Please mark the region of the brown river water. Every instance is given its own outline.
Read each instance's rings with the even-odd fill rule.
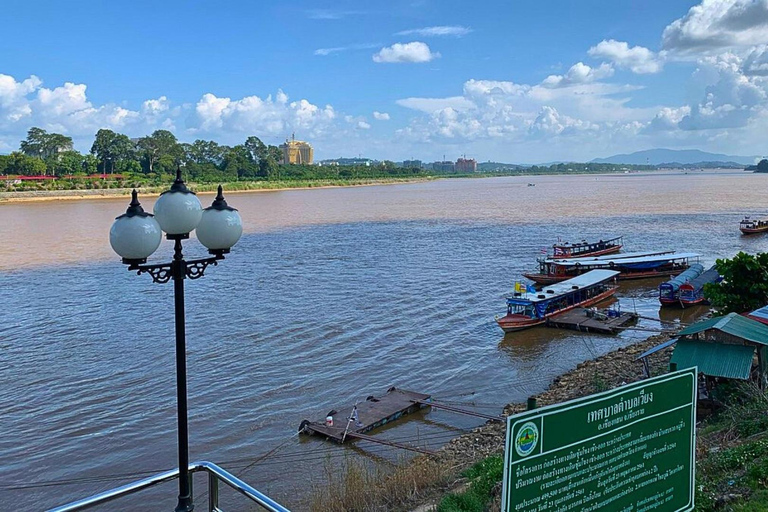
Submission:
[[[545,389],[554,377],[582,361],[649,336],[647,331],[628,331],[617,337],[589,335],[539,328],[504,336],[493,320],[505,310],[503,297],[523,271],[533,270],[541,249],[556,241],[624,235],[627,250],[671,249],[699,252],[705,265],[740,251],[768,251],[768,236],[741,237],[737,224],[744,214],[768,214],[768,176],[735,171],[441,180],[415,184],[231,194],[226,197],[242,214],[246,232],[227,260],[186,286],[191,460],[212,460],[294,510],[304,510],[313,483],[322,482],[324,468],[339,468],[350,456],[383,466],[409,455],[386,446],[360,442],[348,448],[294,435],[301,419],[322,419],[329,410],[396,386],[433,394],[434,398],[493,415],[504,405]],[[21,511],[47,509],[176,465],[175,394],[172,286],[127,272],[109,246],[108,233],[112,220],[126,209],[128,198],[0,204],[0,502]],[[393,424],[375,435],[435,448],[482,422],[477,418],[430,410]],[[618,297],[623,307],[658,318],[657,280],[622,284]],[[175,482],[116,507],[122,510],[171,510],[175,504]],[[664,319],[688,322],[702,311],[662,312]],[[243,499],[223,491],[228,510],[248,510]],[[187,257],[202,256],[203,248],[194,239],[186,245]],[[194,482],[200,508],[204,505],[205,480]],[[165,242],[154,259],[169,258],[171,248]],[[642,319],[640,328],[657,329],[659,323]]]

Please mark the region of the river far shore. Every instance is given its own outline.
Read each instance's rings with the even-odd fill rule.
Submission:
[[[222,183],[225,194],[265,192],[330,188],[339,188],[416,183],[431,181],[440,178],[432,177],[419,177],[417,178],[383,178],[340,180],[306,180],[263,182],[264,181]],[[5,203],[35,202],[69,200],[112,199],[122,197],[130,197],[133,188],[112,188],[106,189],[47,190],[0,192],[0,204]],[[189,187],[199,194],[215,194],[219,183],[208,183],[202,184],[190,183]],[[137,187],[139,194],[144,195],[157,196],[169,187],[165,186],[149,186],[147,187]]]

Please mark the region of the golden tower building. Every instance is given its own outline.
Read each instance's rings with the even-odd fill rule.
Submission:
[[[292,137],[279,147],[282,152],[282,164],[302,164],[311,165],[313,162],[313,149],[311,145],[304,141],[295,140],[295,133]]]

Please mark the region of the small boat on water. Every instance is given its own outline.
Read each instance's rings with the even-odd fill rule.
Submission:
[[[551,259],[539,260],[539,273],[523,273],[525,277],[541,285],[546,285],[566,280],[593,270],[614,270],[619,272],[618,279],[623,280],[652,278],[676,275],[686,270],[693,263],[697,263],[699,253],[676,253],[672,251],[663,251],[638,255],[618,255],[610,257],[579,258],[563,259]]]
[[[681,286],[698,277],[704,272],[704,268],[702,264],[694,263],[689,268],[668,281],[659,285],[659,300],[662,306],[680,306],[680,292]]]
[[[745,217],[740,223],[739,227],[740,231],[744,234],[753,234],[767,232],[768,230],[768,220],[751,220],[749,216],[745,216]]]
[[[596,256],[619,252],[623,245],[623,237],[616,237],[608,240],[600,240],[596,242],[587,242],[586,240],[576,243],[558,243],[553,245],[553,257],[562,259],[579,257]]]
[[[513,332],[546,323],[548,319],[578,307],[587,307],[598,303],[612,296],[618,287],[611,283],[618,276],[619,272],[610,270],[595,270],[551,286],[535,293],[516,293],[511,297],[507,297],[507,315],[496,319],[499,326],[506,332]]]
[[[679,302],[682,308],[698,305],[709,304],[704,294],[704,288],[706,284],[720,282],[722,278],[714,265],[712,267],[704,272],[699,276],[680,286],[679,295]]]

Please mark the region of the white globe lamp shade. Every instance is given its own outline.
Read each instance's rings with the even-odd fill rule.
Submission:
[[[229,206],[224,199],[221,186],[219,186],[217,195],[212,205],[204,210],[200,221],[196,229],[197,239],[213,254],[221,254],[228,253],[230,248],[237,243],[243,231],[241,218],[237,210]]]
[[[161,228],[170,238],[176,235],[186,235],[195,229],[200,221],[202,214],[202,207],[200,201],[192,191],[188,190],[181,177],[181,171],[178,167],[176,180],[168,191],[163,192],[155,204],[153,210],[155,217]]]
[[[143,263],[159,246],[162,239],[162,232],[158,223],[151,214],[144,212],[137,198],[137,190],[132,191],[132,200],[125,214],[117,217],[110,230],[110,244],[114,251],[127,263]]]

